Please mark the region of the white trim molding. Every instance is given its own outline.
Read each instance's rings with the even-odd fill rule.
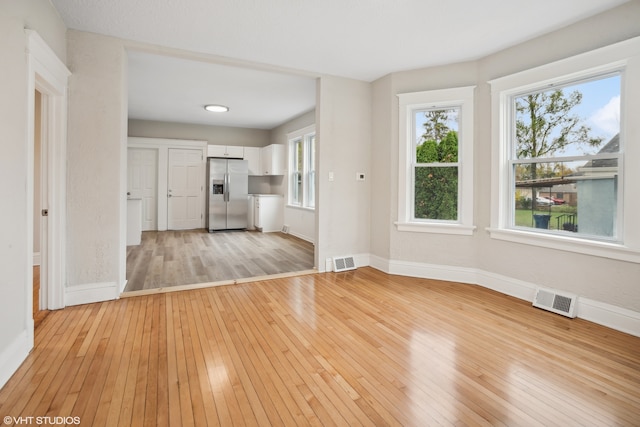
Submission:
[[[421,278],[457,282],[481,286],[532,303],[538,285],[506,276],[478,269],[458,266],[438,265],[407,261],[389,260],[373,255],[369,255],[369,266],[390,274]],[[640,313],[613,305],[581,297],[578,297],[577,317],[604,326],[635,336],[640,337]],[[366,257],[360,256],[360,262],[364,261]],[[357,263],[360,268],[365,265]]]
[[[640,263],[640,224],[636,219],[635,213],[640,211],[640,200],[637,196],[634,184],[640,180],[640,169],[631,165],[624,167],[625,160],[640,158],[640,144],[636,143],[640,134],[640,122],[634,119],[640,112],[640,83],[636,77],[640,71],[640,36],[625,41],[517,73],[497,78],[488,82],[491,88],[492,137],[491,198],[491,209],[490,226],[486,229],[493,239],[549,248],[636,263]],[[513,118],[509,100],[514,96],[533,90],[606,75],[615,72],[621,75],[621,99],[620,156],[625,156],[620,161],[621,174],[618,179],[618,198],[620,205],[615,219],[616,229],[612,238],[579,235],[571,236],[561,232],[550,232],[530,229],[522,230],[512,224],[513,199],[510,177],[509,152]]]
[[[67,306],[71,306],[105,301],[118,299],[120,294],[120,289],[116,282],[102,282],[100,283],[94,283],[72,286],[68,286],[65,290],[65,301]]]
[[[64,289],[66,278],[66,146],[67,140],[67,91],[70,72],[35,30],[24,29],[27,45],[27,97],[28,101],[27,120],[27,141],[28,153],[27,176],[27,222],[28,226],[27,245],[28,266],[26,291],[27,295],[27,322],[32,321],[32,296],[33,227],[34,157],[35,91],[38,90],[43,96],[43,121],[47,124],[42,131],[43,150],[46,149],[48,198],[49,202],[47,207],[49,211],[46,241],[46,247],[41,247],[41,263],[47,269],[43,276],[46,280],[41,283],[41,292],[45,295],[46,309],[59,309],[64,307]]]
[[[33,345],[33,338],[29,337],[29,333],[25,330],[15,338],[13,342],[0,352],[0,388],[3,387],[10,378],[16,371],[27,357]]]
[[[399,179],[398,184],[398,218],[395,224],[398,231],[446,234],[472,235],[476,228],[473,224],[473,172],[474,160],[473,155],[474,139],[474,98],[475,86],[453,88],[397,94],[398,102]],[[454,221],[430,219],[416,219],[414,212],[414,167],[416,146],[414,140],[414,114],[418,111],[426,109],[449,109],[458,108],[460,112],[458,133],[459,143],[458,166],[459,170],[458,191],[458,219]]]

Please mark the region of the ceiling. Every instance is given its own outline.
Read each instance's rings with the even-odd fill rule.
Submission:
[[[477,59],[622,4],[629,0],[537,0],[533,2],[506,0],[262,0],[100,0],[51,0],[68,28],[97,33],[212,57],[202,62],[173,57],[131,52],[130,57],[130,117],[152,120],[211,124],[270,129],[313,107],[315,103],[315,83],[312,75],[330,74],[370,82],[391,72]],[[231,112],[215,117],[204,114],[204,103],[223,103],[231,107]],[[214,63],[218,57],[266,66],[242,68]],[[287,74],[266,71],[269,67],[287,70]]]
[[[128,82],[129,86],[129,118],[134,119],[265,129],[271,129],[315,107],[316,80],[307,77],[178,58],[139,52],[129,52],[128,64],[129,68]],[[212,113],[204,110],[206,104],[223,104],[231,109],[225,113]]]

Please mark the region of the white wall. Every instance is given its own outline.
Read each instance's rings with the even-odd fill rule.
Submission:
[[[207,141],[209,145],[227,145],[257,147],[262,147],[268,145],[270,140],[270,132],[269,130],[207,125],[164,122],[132,119],[128,121],[128,136],[137,137],[176,139],[186,140],[187,139]]]
[[[31,274],[32,259],[30,233],[33,224],[27,221],[33,218],[28,209],[27,192],[28,175],[32,167],[27,165],[28,149],[26,141],[28,116],[27,107],[27,73],[25,28],[36,30],[62,62],[66,60],[65,26],[49,2],[38,0],[2,0],[0,4],[0,67],[2,77],[0,83],[0,137],[2,143],[2,154],[0,158],[0,184],[4,200],[0,212],[0,326],[0,387],[4,384],[26,356],[32,345],[29,337],[32,333],[33,323],[25,321],[31,309],[28,304],[29,295],[32,291]]]
[[[123,44],[120,40],[78,31],[68,31],[68,67],[72,73],[69,83],[69,105],[67,159],[68,163],[67,182],[67,238],[68,280],[66,296],[66,305],[116,298],[125,278],[125,268],[123,244],[126,228],[126,187],[122,181],[122,170],[126,178],[126,57]]]
[[[497,241],[489,238],[487,232],[481,231],[477,234],[483,248],[478,257],[478,268],[529,282],[573,292],[584,298],[640,312],[640,264],[631,263],[561,251]],[[489,186],[490,166],[489,148],[491,143],[489,106],[490,94],[486,81],[588,51],[636,36],[640,36],[640,2],[635,1],[580,22],[563,29],[498,53],[479,62],[479,92],[476,105],[488,106],[477,108],[479,123],[476,136],[479,156],[476,163],[480,185],[477,194],[479,200],[489,200],[490,194]],[[489,224],[490,206],[486,203],[478,203],[477,208],[479,231]],[[627,159],[627,164],[638,164],[638,159]]]
[[[315,124],[316,116],[315,109],[299,116],[270,131],[270,144],[281,144],[285,146],[285,161],[287,172],[280,181],[280,185],[273,187],[273,191],[284,196],[283,200],[285,204],[284,213],[284,223],[289,229],[289,233],[293,235],[313,243],[315,242],[316,217],[315,210],[304,209],[287,206],[287,189],[289,184],[288,165],[289,165],[288,134]]]
[[[316,116],[317,154],[317,173],[318,187],[316,205],[317,224],[316,265],[320,271],[324,271],[326,259],[335,256],[369,254],[370,246],[371,178],[358,182],[355,175],[361,171],[370,178],[371,150],[371,84],[344,78],[324,76],[319,81]],[[333,176],[333,181],[328,180],[331,172]]]
[[[522,296],[530,293],[529,285],[546,286],[576,293],[595,307],[603,303],[607,308],[632,317],[637,333],[640,322],[640,264],[632,263],[491,239],[486,229],[490,224],[491,194],[491,101],[488,80],[530,68],[640,35],[640,2],[630,2],[620,7],[552,33],[500,52],[478,61],[396,73],[374,82],[373,132],[374,138],[372,166],[383,178],[376,180],[372,197],[372,259],[386,269],[395,263],[396,268],[411,274],[466,278],[471,282],[505,289],[521,287]],[[471,237],[404,232],[398,232],[393,224],[397,217],[398,119],[396,93],[455,87],[477,84],[475,104],[475,189],[475,223],[477,230]],[[385,178],[391,182],[389,188],[385,184]],[[637,158],[629,163],[636,164]]]

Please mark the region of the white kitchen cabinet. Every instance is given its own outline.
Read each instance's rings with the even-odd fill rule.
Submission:
[[[261,147],[244,147],[244,159],[248,161],[248,170],[250,176],[257,176],[262,175],[262,170],[261,155]]]
[[[284,175],[284,162],[285,164],[284,155],[284,145],[278,144],[273,144],[263,147],[261,150],[262,175]]]
[[[282,195],[254,195],[254,227],[263,232],[270,232],[281,231],[283,226],[284,207]]]
[[[255,213],[255,196],[253,195],[249,195],[248,198],[247,220],[247,230],[255,230],[255,221],[254,217]]]
[[[207,157],[230,158],[236,158],[240,159],[244,158],[244,147],[240,146],[231,146],[211,145],[207,145]]]

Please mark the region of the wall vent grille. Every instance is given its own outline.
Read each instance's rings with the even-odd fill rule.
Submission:
[[[333,257],[333,263],[334,271],[337,272],[345,271],[349,270],[353,270],[357,268],[354,260],[353,256],[346,256],[344,257]]]
[[[564,293],[549,289],[538,288],[533,302],[533,306],[572,318],[576,317],[577,296],[572,294]]]

